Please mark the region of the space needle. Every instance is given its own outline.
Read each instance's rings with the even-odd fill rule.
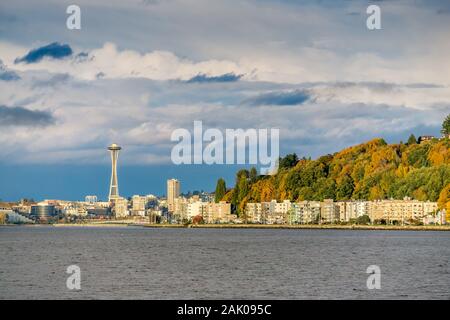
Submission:
[[[110,151],[111,155],[112,168],[111,175],[110,187],[109,196],[109,201],[115,200],[120,197],[119,196],[118,184],[117,171],[117,163],[119,152],[121,149],[121,147],[114,143],[107,148]]]

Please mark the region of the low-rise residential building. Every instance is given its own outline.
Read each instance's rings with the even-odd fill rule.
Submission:
[[[293,203],[291,207],[291,211],[289,216],[290,218],[288,221],[289,224],[310,224],[317,223],[319,220],[321,207],[319,201],[298,201],[300,202]]]
[[[147,207],[148,199],[148,197],[146,196],[134,195],[132,198],[131,203],[132,201],[131,214],[134,216],[145,216]]]
[[[275,224],[282,224],[286,223],[288,219],[288,215],[291,209],[292,204],[289,200],[285,200],[279,203],[275,200],[269,202],[255,203],[247,203],[245,209],[245,213],[247,222],[252,223]]]
[[[321,207],[320,222],[323,223],[335,223],[340,220],[339,219],[339,208],[337,204],[332,200],[334,199],[324,199],[324,201],[320,202]]]
[[[435,213],[438,209],[436,202],[424,202],[407,198],[403,200],[385,200],[369,201],[369,216],[372,222],[378,222],[395,223],[408,224],[414,222],[421,222],[425,216]]]
[[[191,219],[196,216],[204,216],[204,215],[206,211],[206,206],[207,204],[208,203],[197,200],[198,201],[195,201],[187,203],[187,210],[186,208],[187,214],[187,219]]]
[[[234,222],[238,216],[231,214],[231,204],[225,201],[221,201],[217,203],[213,202],[207,202],[205,208],[206,209],[203,214],[203,216],[205,223],[225,223]]]
[[[120,197],[114,200],[114,209],[113,207],[115,217],[118,218],[123,218],[129,216],[128,204],[128,200],[122,197]]]
[[[340,203],[345,203],[345,218],[343,221],[347,222],[353,220],[354,220],[365,215],[369,215],[369,201],[355,200],[357,201],[353,201],[337,202]]]
[[[262,223],[262,204],[260,203],[247,203],[245,208],[245,212],[246,218],[248,223]]]
[[[88,211],[86,207],[82,206],[72,205],[66,205],[61,211],[64,215],[71,216],[78,216],[83,217],[88,215]]]
[[[192,200],[187,202],[186,209],[186,219],[191,220],[197,216],[202,216],[204,223],[228,223],[233,221],[236,219],[236,215],[231,215],[231,204],[224,201],[218,203],[212,202],[204,202],[197,198],[191,198]]]

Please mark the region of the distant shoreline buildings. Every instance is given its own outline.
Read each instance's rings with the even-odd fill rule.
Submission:
[[[0,215],[7,215],[9,223],[52,223],[56,222],[75,223],[83,221],[102,220],[131,220],[140,223],[159,223],[182,224],[196,223],[217,224],[283,224],[287,225],[306,224],[350,224],[423,225],[446,225],[445,210],[439,210],[436,202],[414,200],[409,198],[401,200],[386,200],[366,201],[362,200],[336,201],[329,199],[321,201],[305,201],[291,202],[290,200],[253,203],[247,203],[245,207],[245,213],[239,217],[232,213],[232,205],[224,201],[217,202],[211,201],[211,194],[194,194],[190,197],[180,196],[174,199],[173,211],[169,211],[167,199],[149,195],[144,196],[136,195],[128,199],[122,198],[116,199],[112,208],[110,202],[47,200],[35,203],[0,204]]]
[[[409,198],[401,200],[387,200],[365,201],[361,200],[343,201],[333,201],[333,199],[326,199],[323,201],[306,201],[292,202],[288,199],[281,202],[274,200],[269,202],[253,203],[247,203],[245,213],[245,217],[248,223],[277,224],[333,224],[355,222],[365,217],[367,222],[374,224],[445,224],[445,212],[438,210],[437,202],[424,201],[413,200]]]
[[[118,187],[117,166],[118,155],[121,147],[116,144],[111,144],[108,148],[111,154],[111,177],[109,190],[108,201],[102,202],[94,195],[85,196],[85,201],[45,200],[37,203],[24,200],[19,203],[0,203],[0,223],[43,223],[64,222],[69,223],[90,220],[128,220],[139,221],[143,223],[167,223],[178,224],[201,223],[213,224],[222,223],[273,224],[344,224],[348,223],[373,224],[399,224],[403,225],[414,224],[446,224],[445,210],[439,210],[436,202],[414,200],[407,197],[402,200],[387,199],[372,201],[357,200],[339,201],[328,199],[321,201],[301,201],[293,202],[286,200],[280,202],[273,200],[266,202],[246,203],[242,216],[233,215],[232,204],[224,201],[214,202],[214,194],[203,192],[187,196],[181,194],[181,181],[172,178],[167,180],[167,191],[166,198],[149,195],[134,195],[128,199],[120,196]],[[419,142],[425,142],[434,138],[430,136],[419,137]]]

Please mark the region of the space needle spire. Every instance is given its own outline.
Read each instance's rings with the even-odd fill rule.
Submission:
[[[111,154],[112,169],[111,172],[110,188],[109,193],[109,201],[115,200],[115,199],[119,198],[118,180],[117,175],[117,163],[119,152],[121,149],[121,147],[114,143],[107,147]]]

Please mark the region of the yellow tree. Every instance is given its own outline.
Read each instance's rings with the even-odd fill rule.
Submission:
[[[450,222],[450,184],[448,184],[441,192],[438,201],[438,205],[439,209],[443,210],[444,208],[446,211],[446,221],[449,222]]]
[[[446,164],[450,163],[450,143],[448,140],[444,140],[437,143],[431,148],[431,149],[428,155],[428,158],[433,165],[437,165]]]
[[[4,213],[0,213],[0,224],[5,224],[6,222],[6,214]]]

